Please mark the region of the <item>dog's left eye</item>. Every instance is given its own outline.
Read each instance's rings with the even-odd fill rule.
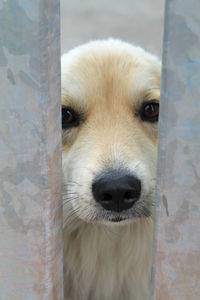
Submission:
[[[152,122],[156,122],[158,121],[159,113],[159,104],[155,102],[148,102],[150,103],[145,103],[142,107],[140,115],[142,120],[145,121]]]
[[[62,128],[65,129],[78,126],[79,124],[79,119],[78,115],[73,109],[69,108],[62,108]]]

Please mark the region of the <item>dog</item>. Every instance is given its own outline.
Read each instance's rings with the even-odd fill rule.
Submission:
[[[119,40],[109,39],[89,42],[74,49],[63,55],[61,60],[62,94],[63,188],[64,285],[65,300],[149,300],[151,289],[152,247],[156,164],[158,125],[160,89],[160,71],[161,67],[158,58],[140,48]]]

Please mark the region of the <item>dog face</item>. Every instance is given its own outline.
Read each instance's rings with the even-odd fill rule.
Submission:
[[[156,58],[139,48],[117,40],[91,42],[75,49],[62,56],[62,109],[63,145],[64,216],[74,215],[87,222],[97,222],[111,224],[123,224],[135,220],[139,217],[150,217],[152,213],[152,206],[154,194],[157,144],[159,100],[160,76],[160,64]]]

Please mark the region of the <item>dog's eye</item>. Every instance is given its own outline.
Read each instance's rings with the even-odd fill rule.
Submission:
[[[142,108],[141,113],[140,115],[142,120],[145,121],[152,122],[156,122],[158,121],[159,113],[159,105],[158,103],[150,102],[149,103],[145,103]]]
[[[77,126],[79,125],[79,119],[78,115],[73,109],[69,108],[62,108],[62,128],[65,129]]]

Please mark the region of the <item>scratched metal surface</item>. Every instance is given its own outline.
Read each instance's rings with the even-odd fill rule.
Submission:
[[[160,300],[200,300],[200,294],[200,13],[200,0],[168,0],[166,3],[163,63],[162,92],[162,99],[160,115],[160,123],[158,161],[158,175],[156,215],[157,221],[155,228],[156,232],[157,250],[155,259],[154,272],[155,278],[153,299]]]
[[[60,182],[61,163],[60,128],[60,33],[59,0],[2,0],[0,4],[0,300],[62,300],[62,240]]]

